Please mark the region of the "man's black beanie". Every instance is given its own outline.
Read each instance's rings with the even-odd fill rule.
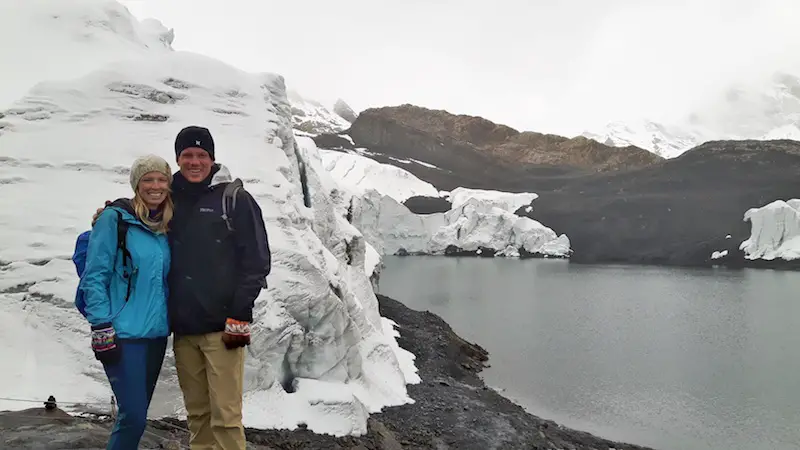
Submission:
[[[187,148],[194,147],[201,148],[207,152],[212,160],[215,160],[214,145],[214,141],[210,132],[207,128],[196,126],[187,126],[180,131],[177,136],[175,142],[175,148],[176,158],[178,158],[181,152]]]

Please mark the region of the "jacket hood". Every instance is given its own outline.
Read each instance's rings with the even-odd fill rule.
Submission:
[[[209,187],[212,187],[224,183],[228,183],[233,181],[233,179],[228,168],[222,164],[216,163],[217,170],[212,177]]]
[[[132,224],[139,225],[149,230],[149,228],[137,217],[134,209],[132,204],[132,200],[128,198],[119,198],[106,207],[108,208],[117,210],[122,213],[122,217],[125,222]]]
[[[119,210],[123,213],[123,217],[127,219],[137,220],[136,218],[135,211],[132,204],[132,200],[129,198],[118,198],[111,203],[108,207]]]

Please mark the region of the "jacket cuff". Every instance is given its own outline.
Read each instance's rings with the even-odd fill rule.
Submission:
[[[91,330],[94,331],[108,329],[113,329],[113,324],[110,322],[103,322],[105,323],[100,323],[96,325],[91,325]]]
[[[239,321],[246,322],[252,322],[252,310],[248,309],[243,311],[239,310],[233,312],[227,316],[227,318]]]

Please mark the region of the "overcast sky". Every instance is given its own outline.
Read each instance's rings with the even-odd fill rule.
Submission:
[[[269,71],[284,74],[288,86],[305,96],[329,102],[341,96],[358,111],[368,107],[408,103],[460,113],[478,115],[522,129],[572,135],[610,121],[644,117],[668,121],[713,98],[734,81],[755,82],[778,70],[796,70],[800,65],[800,0],[335,0],[122,0],[138,18],[154,17],[176,31],[175,48],[207,54],[249,71]]]

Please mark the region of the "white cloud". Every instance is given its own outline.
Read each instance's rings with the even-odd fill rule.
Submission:
[[[209,54],[249,71],[277,71],[285,76],[289,85],[307,96],[329,101],[343,96],[357,111],[368,107],[408,103],[486,117],[522,129],[575,134],[590,126],[628,117],[672,118],[708,101],[733,82],[754,82],[780,69],[796,69],[800,64],[800,29],[800,3],[791,0],[565,0],[557,2],[538,0],[499,0],[495,1],[455,0],[389,2],[369,0],[267,2],[240,0],[123,0],[138,17],[155,17],[176,30],[175,47]],[[266,39],[276,35],[286,36],[283,40]]]

